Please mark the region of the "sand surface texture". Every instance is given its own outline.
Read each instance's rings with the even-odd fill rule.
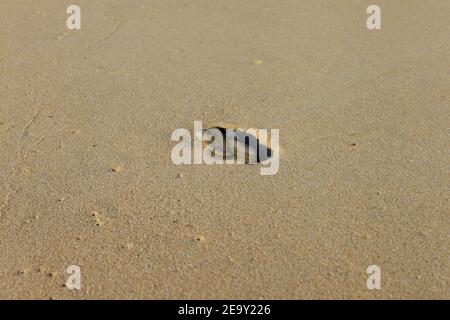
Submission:
[[[73,2],[52,0],[0,0],[0,298],[84,299],[89,298],[293,298],[450,298],[449,256],[450,0],[376,0],[382,9],[382,29],[368,31],[366,7],[374,1],[284,0],[192,0],[137,1],[76,0],[82,11],[82,30],[66,29],[66,8]],[[173,165],[170,156],[174,144],[169,137],[176,128],[192,129],[194,120],[212,123],[238,123],[257,128],[279,128],[282,153],[278,175],[260,176],[260,165]],[[382,271],[382,290],[367,290],[367,266],[378,265]],[[81,267],[82,290],[70,290],[65,286],[69,264]]]

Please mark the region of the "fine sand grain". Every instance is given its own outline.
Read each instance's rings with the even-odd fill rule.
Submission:
[[[450,130],[450,0],[376,0],[382,9],[382,30],[366,29],[367,7],[374,1],[286,0],[152,0],[76,0],[82,11],[82,30],[66,29],[66,7],[73,2],[52,0],[0,0],[0,299],[192,298],[301,299],[358,298],[369,299],[390,298],[450,298],[449,154]],[[278,175],[260,176],[260,165],[173,165],[171,132],[178,128],[192,129],[194,120],[214,125],[237,123],[256,128],[279,128],[282,153]],[[367,266],[379,265],[382,272],[382,290],[367,290]],[[81,267],[82,290],[69,290],[65,285],[70,264]]]

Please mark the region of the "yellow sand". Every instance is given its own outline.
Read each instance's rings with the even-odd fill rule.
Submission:
[[[369,31],[366,27],[366,7],[375,1],[283,0],[171,0],[137,1],[76,0],[82,11],[82,30],[66,29],[66,7],[72,2],[52,0],[1,0],[0,11],[0,298],[80,299],[95,298],[191,298],[303,299],[320,298],[450,298],[449,245],[450,2],[446,0],[376,0],[382,9],[382,30]],[[237,165],[219,166],[175,166],[170,159],[172,130],[193,127],[193,120],[241,124],[257,128],[279,128],[283,152],[278,175],[261,177],[259,166]],[[366,268],[374,264],[382,267],[382,290],[368,290]],[[71,290],[65,287],[68,265],[81,266],[82,290]]]

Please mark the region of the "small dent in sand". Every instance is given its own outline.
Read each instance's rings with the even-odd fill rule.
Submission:
[[[31,272],[31,268],[27,267],[25,268],[24,268],[18,271],[17,274],[21,275],[25,275]]]
[[[258,59],[254,61],[254,64],[259,65],[263,64],[263,60],[259,59]]]
[[[198,242],[202,242],[205,241],[205,237],[201,235],[199,235],[196,237],[196,241]]]
[[[118,173],[118,172],[122,172],[124,170],[124,166],[121,164],[118,165],[111,168],[111,172]]]
[[[59,40],[63,40],[66,36],[67,38],[68,33],[66,32],[59,34],[56,36],[56,40],[61,41]]]
[[[104,223],[102,218],[100,212],[96,211],[92,211],[91,214],[93,218],[94,216],[94,221],[96,226],[99,227],[103,225]]]

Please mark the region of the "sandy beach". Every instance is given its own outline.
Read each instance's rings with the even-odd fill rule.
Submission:
[[[450,147],[450,0],[357,0],[341,1],[319,0],[152,0],[0,1],[0,299],[450,299]],[[171,159],[173,130],[180,128],[193,129],[195,120],[212,126],[227,123],[256,128],[279,129],[280,155],[279,171],[273,175],[260,175],[261,165],[175,165]],[[368,30],[366,8],[374,2],[381,7],[382,30]],[[66,8],[73,3],[81,8],[81,30],[68,30]],[[373,264],[381,268],[381,289],[369,290],[367,268]],[[67,288],[68,266],[80,266],[81,290]]]

